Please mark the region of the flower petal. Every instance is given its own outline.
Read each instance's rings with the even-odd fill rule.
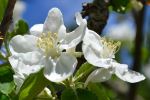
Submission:
[[[145,77],[141,74],[137,72],[133,71],[127,68],[129,67],[125,64],[118,64],[120,63],[116,64],[117,65],[113,67],[115,67],[115,73],[119,78],[123,80],[131,83],[135,83],[141,81],[145,79]]]
[[[58,33],[58,41],[62,41],[65,37],[66,33],[66,29],[65,25],[61,25],[59,30]]]
[[[11,53],[13,54],[16,53],[22,53],[31,52],[37,49],[36,47],[36,43],[38,38],[32,35],[28,35],[20,36],[22,35],[18,35],[14,37],[11,39],[11,40],[9,45]]]
[[[22,75],[18,73],[17,74],[15,73],[16,74],[12,77],[14,78],[14,82],[16,85],[16,91],[14,92],[18,93],[25,79],[26,78]]]
[[[83,43],[86,45],[91,45],[91,47],[99,52],[99,53],[103,50],[103,46],[101,42],[101,37],[95,32],[91,30],[88,29],[87,28],[86,33],[83,39]],[[83,44],[83,46],[84,46],[84,45]]]
[[[38,36],[38,38],[43,31],[43,24],[37,24],[33,26],[30,28],[30,31],[31,35]]]
[[[53,33],[58,33],[58,31],[61,25],[63,25],[63,17],[61,11],[57,8],[52,8],[49,12],[47,17],[44,23],[43,30],[44,33],[50,32]]]
[[[45,66],[44,71],[44,76],[51,81],[52,76],[50,79],[51,73],[55,72],[54,71],[54,67],[56,64],[56,63],[53,59],[52,60],[50,56],[49,58],[47,58],[45,59],[45,63],[44,68]]]
[[[83,53],[86,60],[91,64],[98,67],[102,67],[107,68],[111,66],[111,62],[113,60],[108,58],[104,59],[100,57],[100,53],[96,48],[92,48],[94,47],[90,44],[88,45],[83,43],[82,48]]]
[[[89,82],[102,82],[106,81],[110,79],[112,75],[112,70],[110,69],[100,68],[95,70],[88,76],[88,77],[85,83],[85,88],[87,86]]]
[[[76,21],[77,25],[79,25],[84,21],[82,20],[86,20],[87,19],[83,19],[80,13],[81,12],[77,12],[75,15],[76,17]]]
[[[46,78],[53,82],[60,82],[66,79],[67,78],[72,75],[76,67],[77,63],[77,62],[76,58],[65,53],[62,53],[60,57],[58,59],[55,66],[54,67],[53,71],[49,71],[48,65],[44,71],[44,74]]]
[[[78,27],[73,31],[69,33],[66,33],[66,35],[64,41],[62,41],[60,46],[62,47],[60,48],[67,49],[74,47],[81,42],[85,34],[87,23],[88,22],[84,21],[78,26],[80,27]]]
[[[91,30],[88,30],[87,28],[86,33],[83,40],[82,49],[85,59],[91,64],[95,66],[107,68],[111,66],[111,63],[112,59],[110,58],[103,58],[101,57],[101,53],[103,50],[103,46],[101,42],[101,38],[98,34]]]
[[[32,73],[34,73],[40,70],[43,66],[43,61],[44,57],[38,52],[34,51],[36,52],[21,53],[13,55],[9,57],[9,61],[11,65],[15,72],[26,75],[28,75]]]

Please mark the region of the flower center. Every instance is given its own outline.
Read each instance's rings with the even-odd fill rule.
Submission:
[[[47,34],[43,33],[41,35],[38,39],[37,42],[37,47],[38,47],[44,51],[46,55],[50,53],[51,51],[55,49],[56,51],[57,39],[57,33],[53,33],[53,34],[49,32]],[[53,53],[52,51],[51,55]]]
[[[103,46],[103,57],[107,57],[105,58],[109,57],[113,57],[115,53],[119,50],[121,43],[120,41],[114,41],[110,39],[107,39],[103,37],[101,40],[101,42]]]

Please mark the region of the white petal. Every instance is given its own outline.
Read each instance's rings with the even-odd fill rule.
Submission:
[[[103,49],[103,46],[100,41],[101,41],[101,37],[95,32],[91,30],[87,29],[86,28],[86,33],[83,39],[83,43],[86,45],[91,45],[92,48],[96,50],[100,53]]]
[[[110,69],[100,68],[95,70],[88,76],[88,77],[85,83],[85,88],[87,86],[89,82],[102,82],[106,81],[110,79],[112,75],[112,70]]]
[[[56,62],[52,59],[50,57],[45,59],[45,63],[44,68],[45,66],[44,71],[44,76],[51,81],[52,76],[50,79],[51,73],[55,72],[54,71],[54,67],[56,64]]]
[[[81,42],[85,34],[87,23],[88,22],[84,21],[78,26],[80,27],[78,27],[73,31],[69,33],[66,33],[66,35],[64,41],[61,42],[61,48],[66,49],[68,49],[74,47]]]
[[[83,53],[86,60],[91,64],[98,67],[102,67],[107,68],[111,66],[112,59],[107,58],[105,59],[104,59],[100,57],[100,53],[96,48],[92,48],[94,47],[90,44],[88,45],[84,43],[83,42],[82,49]]]
[[[38,52],[29,52],[27,53],[21,53],[14,55],[13,55],[9,57],[9,61],[11,65],[15,72],[26,75],[28,75],[32,73],[34,73],[40,70],[43,66],[43,61],[44,57]]]
[[[43,31],[43,24],[37,24],[33,26],[30,28],[30,33],[35,36],[38,36],[38,38]]]
[[[36,43],[38,38],[32,35],[28,35],[20,36],[22,35],[18,35],[14,37],[10,40],[9,48],[10,46],[10,50],[12,54],[15,53],[24,53],[33,51],[37,49],[36,47]]]
[[[43,32],[47,33],[48,32],[54,33],[58,33],[58,31],[61,25],[63,25],[63,17],[61,11],[57,8],[52,8],[49,12],[47,17],[44,23],[43,30]]]
[[[65,37],[66,33],[66,27],[63,25],[62,24],[58,32],[58,41],[62,41]]]
[[[113,67],[115,67],[115,73],[119,78],[123,80],[131,83],[135,83],[141,81],[145,79],[145,77],[141,74],[137,72],[133,71],[127,68],[129,67],[125,64],[117,64],[119,65]]]
[[[48,66],[45,71],[44,69],[44,74],[46,78],[53,82],[60,82],[64,80],[73,74],[74,71],[76,67],[77,63],[77,62],[76,58],[67,54],[63,53],[63,55],[62,53],[60,57],[59,57],[57,62],[55,66],[54,67],[53,71],[49,71]]]
[[[75,15],[76,17],[76,21],[77,25],[79,25],[84,21],[82,20],[87,20],[85,19],[83,19],[80,13],[78,11]]]
[[[18,73],[17,74],[15,73],[16,74],[12,77],[14,78],[14,82],[16,85],[16,91],[14,92],[18,93],[25,79],[26,78],[22,75]]]

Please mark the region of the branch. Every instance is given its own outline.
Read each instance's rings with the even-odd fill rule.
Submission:
[[[102,31],[107,23],[108,18],[109,14],[109,10],[108,7],[109,3],[107,2],[105,1],[107,0],[95,0],[91,3],[85,3],[83,4],[82,15],[84,17],[88,17],[87,22],[88,20],[88,25],[87,25],[89,29],[93,30],[99,34],[103,33],[102,32]]]
[[[135,39],[135,50],[134,54],[135,52],[134,57],[133,70],[138,71],[140,71],[141,63],[142,57],[141,59],[142,53],[142,49],[143,37],[143,33],[142,35],[143,31],[144,18],[145,10],[145,0],[141,0],[144,6],[142,10],[137,14],[138,13],[134,13],[135,17],[134,15],[135,18],[137,31]],[[136,100],[136,95],[137,85],[139,84],[135,83],[137,84],[130,84],[128,98],[128,100]]]
[[[6,8],[3,19],[0,25],[0,50],[2,45],[2,44],[5,38],[5,35],[8,29],[10,24],[12,21],[13,11],[16,1],[17,0],[8,0],[7,8]]]

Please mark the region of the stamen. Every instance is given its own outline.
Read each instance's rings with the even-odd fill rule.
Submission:
[[[38,39],[37,42],[37,47],[42,48],[40,49],[45,50],[43,51],[47,54],[48,53],[50,49],[55,47],[55,43],[57,38],[57,33],[51,34],[53,33],[48,32],[47,34],[43,33],[41,35]]]
[[[101,40],[101,42],[103,45],[105,50],[108,49],[106,50],[110,52],[107,53],[114,54],[119,50],[119,49],[121,45],[121,43],[122,42],[118,41],[117,42],[110,39],[106,39],[104,36]]]

